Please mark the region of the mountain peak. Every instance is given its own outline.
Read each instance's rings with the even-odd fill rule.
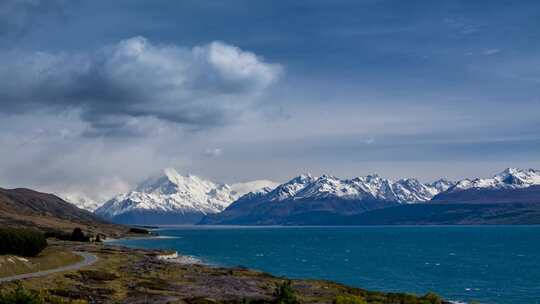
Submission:
[[[519,188],[524,188],[535,185],[540,185],[540,170],[530,169],[508,168],[490,178],[485,178],[465,179],[460,181],[453,187],[448,190],[451,192],[460,191],[470,189],[496,189]]]
[[[270,201],[282,201],[292,199],[296,200],[305,199],[319,199],[332,197],[350,200],[362,200],[366,199],[396,202],[399,203],[409,203],[429,201],[433,196],[447,189],[452,185],[450,182],[441,183],[436,185],[424,184],[413,178],[407,178],[394,181],[380,177],[379,175],[375,174],[349,179],[342,179],[330,175],[324,174],[317,178],[307,175],[300,175],[277,187],[267,195],[266,199]]]
[[[192,182],[198,183],[203,182],[203,181],[204,180],[197,176],[190,173],[186,174],[188,175],[183,175],[179,173],[176,169],[172,168],[167,168],[163,170],[163,176],[164,176],[172,183],[178,185],[184,184]]]
[[[119,195],[108,201],[96,210],[97,214],[110,219],[119,219],[125,223],[137,223],[137,219],[148,224],[142,219],[145,215],[153,221],[157,214],[166,213],[173,217],[167,221],[172,221],[176,224],[196,222],[202,215],[220,212],[235,200],[248,191],[254,191],[267,186],[273,186],[272,182],[257,181],[249,183],[234,184],[234,188],[226,184],[220,184],[192,175],[181,175],[174,169],[168,168],[163,170],[161,175],[149,179],[138,185],[134,191]],[[190,221],[182,222],[183,218]],[[126,218],[131,222],[127,222]]]
[[[447,190],[456,184],[457,183],[446,178],[441,178],[431,183],[430,186],[436,188],[439,193],[443,192]]]

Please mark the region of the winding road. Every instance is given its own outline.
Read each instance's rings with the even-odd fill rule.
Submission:
[[[94,264],[98,259],[95,255],[85,252],[73,251],[73,253],[83,257],[83,261],[73,264],[52,269],[37,272],[29,273],[6,277],[0,278],[0,283],[2,283],[24,279],[44,276],[55,273],[74,270]]]

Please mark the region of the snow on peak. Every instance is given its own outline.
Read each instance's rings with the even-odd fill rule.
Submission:
[[[237,183],[230,185],[230,188],[235,192],[239,194],[254,192],[258,192],[265,191],[269,189],[271,190],[275,188],[280,184],[269,180],[256,180],[254,181],[247,182],[241,183]]]
[[[349,179],[342,179],[328,175],[323,175],[319,177],[314,177],[310,175],[301,175],[277,187],[266,195],[266,199],[272,201],[281,201],[289,199],[299,200],[300,199],[319,199],[337,197],[342,199],[361,200],[367,199],[372,200],[381,200],[402,203],[408,203],[425,202],[430,200],[434,196],[447,188],[441,185],[424,184],[415,179],[409,178],[396,181],[385,179],[377,175],[371,175]]]
[[[92,212],[97,209],[100,205],[99,203],[86,196],[82,194],[76,193],[68,193],[63,195],[58,195],[61,197],[67,202],[71,203],[72,204],[81,209],[83,209]]]
[[[294,197],[297,193],[303,189],[309,184],[317,179],[309,174],[303,174],[294,178],[287,182],[276,187],[272,192],[272,200],[280,201],[283,200]]]
[[[430,186],[436,189],[437,189],[438,192],[443,192],[447,190],[451,187],[455,185],[456,183],[447,179],[443,178],[440,179],[435,181],[430,184]]]
[[[455,186],[451,187],[448,191],[452,192],[470,189],[511,189],[526,188],[535,185],[540,185],[540,170],[530,169],[508,168],[490,178],[480,179],[482,178],[470,179],[465,179],[458,182]]]
[[[207,214],[220,212],[237,199],[248,192],[255,191],[261,188],[268,187],[274,187],[276,183],[264,180],[245,183],[237,183],[232,186],[212,182],[194,175],[181,175],[175,169],[169,168],[163,171],[161,175],[149,179],[137,186],[135,190],[128,193],[118,195],[105,203],[104,205],[96,210],[96,214],[107,217],[113,217],[130,211],[141,210],[165,212],[188,213],[198,213]]]

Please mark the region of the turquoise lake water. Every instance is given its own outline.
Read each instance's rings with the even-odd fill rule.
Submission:
[[[196,226],[160,229],[158,234],[175,238],[121,240],[117,242],[131,247],[174,249],[183,254],[194,256],[207,263],[228,266],[243,266],[293,278],[311,278],[326,279],[372,290],[407,292],[422,294],[432,290],[449,300],[465,302],[475,300],[481,303],[514,304],[531,304],[540,303],[540,226],[426,227],[205,227]]]

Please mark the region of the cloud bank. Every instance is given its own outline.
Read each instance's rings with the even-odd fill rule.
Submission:
[[[68,1],[64,0],[2,0],[0,3],[0,37],[10,37],[12,38],[22,34],[27,30],[31,23],[35,22],[40,17],[46,16],[48,14],[59,14],[65,7]]]
[[[0,112],[8,114],[34,112],[38,110],[75,110],[80,112],[80,117],[91,126],[86,135],[127,135],[144,130],[146,125],[159,121],[170,122],[194,129],[208,128],[228,124],[243,113],[263,92],[279,78],[282,70],[281,65],[266,63],[263,59],[252,53],[222,42],[215,42],[190,48],[173,45],[153,44],[144,37],[137,36],[92,52],[83,53],[7,52],[1,53],[0,82]]]

